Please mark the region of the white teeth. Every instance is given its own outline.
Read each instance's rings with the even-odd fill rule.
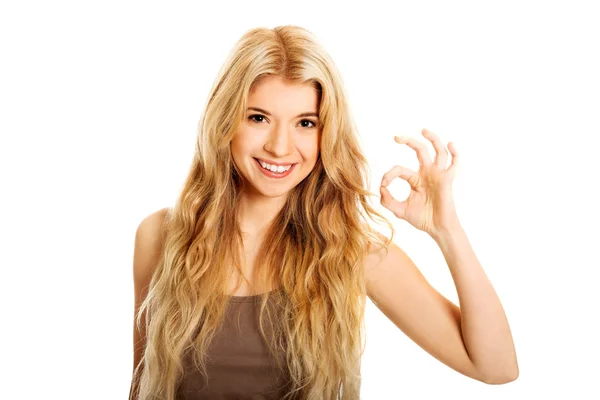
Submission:
[[[263,168],[267,169],[273,172],[281,173],[287,171],[291,168],[292,165],[285,166],[277,166],[271,165],[260,160],[258,160],[260,164]]]

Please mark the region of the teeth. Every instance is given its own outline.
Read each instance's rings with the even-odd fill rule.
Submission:
[[[262,167],[269,170],[273,172],[280,173],[287,171],[290,169],[292,165],[285,166],[276,166],[268,164],[260,160],[258,160]]]

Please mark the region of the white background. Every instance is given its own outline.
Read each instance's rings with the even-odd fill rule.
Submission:
[[[598,173],[600,15],[592,1],[414,2],[410,3],[371,1],[354,5],[322,1],[217,3],[210,6],[194,2],[47,2],[7,1],[0,6],[0,89],[1,259],[0,399],[126,399],[132,372],[133,285],[132,262],[134,233],[141,219],[157,209],[172,205],[182,184],[193,153],[196,128],[214,78],[233,45],[249,28],[296,24],[313,31],[340,68],[372,172],[372,189],[376,194],[382,174],[396,164],[417,167],[413,150],[393,142],[393,135],[411,135],[423,140],[422,127],[437,132],[445,143],[453,140],[462,156],[462,166],[454,186],[458,212],[472,244],[503,303],[515,339],[521,377],[506,385],[492,386],[467,378],[442,364],[413,343],[370,302],[367,311],[367,345],[363,360],[363,399],[462,399],[599,398],[598,266],[599,218]],[[458,301],[451,276],[435,241],[384,210],[399,231],[395,241],[412,257],[431,284],[454,302]],[[399,199],[409,192],[399,179],[390,187]]]

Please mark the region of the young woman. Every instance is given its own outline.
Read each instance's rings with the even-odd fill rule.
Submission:
[[[452,142],[448,147],[453,159],[447,169],[448,152],[435,134],[423,129],[423,136],[432,142],[437,154],[432,161],[423,142],[410,137],[395,137],[395,141],[414,149],[421,165],[417,172],[397,165],[383,176],[380,192],[382,205],[435,239],[445,256],[459,294],[460,309],[431,287],[408,256],[393,241],[393,226],[368,203],[368,166],[359,146],[340,78],[331,59],[310,33],[296,26],[249,30],[236,45],[216,80],[199,127],[196,153],[187,179],[175,207],[159,210],[143,220],[137,229],[134,256],[135,300],[134,345],[134,370],[130,399],[359,399],[360,390],[360,360],[364,344],[363,320],[366,295],[412,340],[446,365],[467,376],[488,383],[507,383],[519,375],[511,334],[502,306],[469,244],[455,211],[452,195],[452,182],[459,158]],[[407,201],[397,202],[385,187],[396,177],[406,180],[412,189]],[[390,238],[378,234],[367,220],[385,222],[391,230]]]

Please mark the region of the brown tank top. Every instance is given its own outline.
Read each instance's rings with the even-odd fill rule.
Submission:
[[[260,295],[252,296],[230,296],[223,327],[217,331],[208,352],[207,369],[208,381],[206,381],[198,369],[194,365],[191,354],[184,358],[184,374],[177,392],[176,400],[214,400],[247,399],[258,400],[281,399],[289,390],[289,381],[285,363],[285,354],[278,354],[274,358],[260,332],[259,324],[260,302]],[[276,299],[283,294],[280,289],[271,292],[267,305],[271,306]],[[263,323],[267,337],[271,337],[272,329],[265,311]],[[276,364],[279,357],[281,368]],[[273,315],[273,322],[277,322]]]

